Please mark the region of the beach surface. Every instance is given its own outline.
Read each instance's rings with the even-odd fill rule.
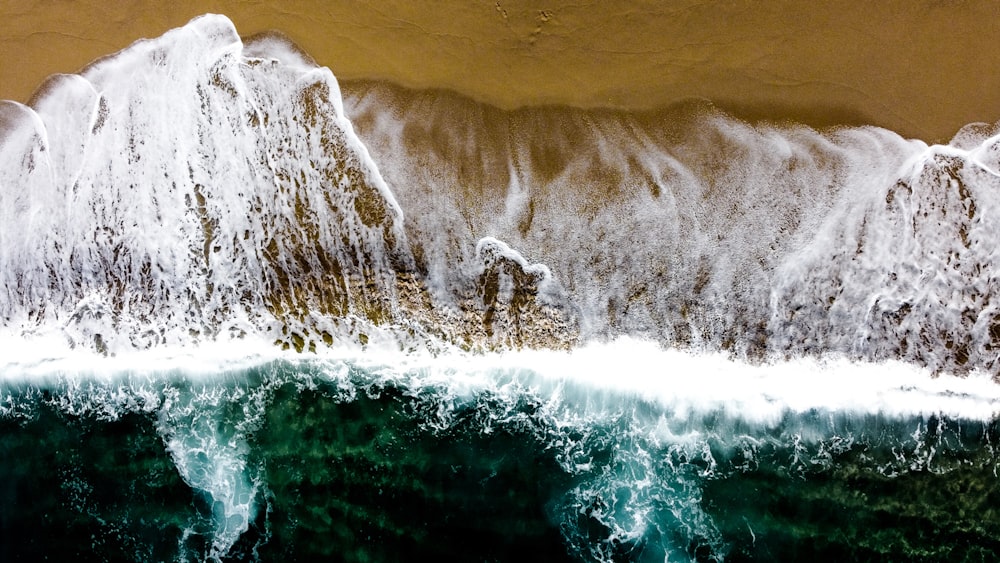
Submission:
[[[0,98],[26,102],[49,74],[76,72],[95,59],[123,48],[139,38],[156,36],[205,12],[225,13],[245,36],[278,29],[343,80],[383,80],[411,88],[443,88],[504,109],[545,104],[639,110],[663,107],[692,98],[703,98],[745,120],[800,121],[813,126],[874,124],[929,141],[945,141],[967,122],[996,122],[1000,114],[1000,51],[1000,5],[992,2],[892,1],[873,4],[840,1],[809,3],[794,1],[585,1],[561,4],[510,0],[462,1],[458,0],[353,2],[180,0],[169,4],[139,0],[9,0],[0,7]]]

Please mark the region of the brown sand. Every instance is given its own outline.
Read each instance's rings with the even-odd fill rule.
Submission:
[[[766,1],[620,0],[584,0],[560,4],[514,0],[383,0],[361,1],[287,0],[179,0],[172,2],[137,0],[5,0],[0,7],[0,97],[25,101],[49,73],[75,72],[97,57],[123,48],[138,38],[158,35],[204,12],[226,13],[244,36],[271,29],[281,30],[341,79],[381,79],[416,88],[446,88],[504,108],[543,104],[640,109],[659,107],[690,97],[707,98],[737,115],[751,119],[790,119],[816,125],[871,123],[929,140],[946,140],[965,123],[1000,119],[1000,3],[992,1],[888,0],[884,2],[775,0]]]

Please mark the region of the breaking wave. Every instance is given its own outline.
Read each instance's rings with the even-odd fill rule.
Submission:
[[[828,557],[937,559],[998,552],[995,503],[1000,311],[996,302],[1000,233],[1000,135],[996,126],[969,124],[948,145],[930,145],[873,127],[816,130],[792,124],[750,125],[699,101],[645,114],[549,107],[502,111],[444,92],[415,92],[363,81],[343,85],[278,34],[243,41],[224,16],[209,15],[92,64],[80,74],[53,76],[29,105],[0,102],[0,450],[12,461],[0,464],[0,502],[20,516],[0,515],[0,558],[74,557],[86,548],[122,560],[267,560],[339,556],[347,560],[397,559],[404,554],[464,560],[535,555],[582,560],[704,560]],[[67,538],[63,547],[38,542],[40,531]]]
[[[128,559],[235,560],[339,554],[347,560],[393,557],[392,553],[433,554],[454,558],[485,557],[561,548],[545,542],[546,532],[559,539],[571,557],[582,560],[717,560],[761,546],[789,556],[786,534],[800,543],[814,541],[847,510],[860,522],[831,543],[858,557],[869,552],[910,557],[925,551],[941,556],[956,548],[954,536],[984,542],[997,523],[987,518],[971,537],[956,510],[975,510],[990,499],[960,492],[946,502],[922,488],[929,478],[942,485],[992,489],[998,467],[996,413],[1000,390],[989,378],[926,381],[908,366],[825,365],[808,362],[750,369],[725,358],[662,351],[647,343],[624,341],[563,352],[437,358],[385,350],[313,359],[289,356],[201,368],[180,356],[140,370],[101,362],[93,369],[64,371],[48,366],[6,375],[0,406],[5,451],[25,456],[43,434],[58,451],[53,489],[71,511],[41,526],[65,526],[72,538],[86,531],[95,550],[135,549]],[[900,493],[917,506],[937,504],[917,525],[937,525],[943,536],[908,543],[877,543],[863,527],[876,523],[897,542],[908,536],[914,515],[885,513]],[[168,492],[180,484],[146,473],[158,441],[162,459],[191,491]],[[780,506],[798,502],[827,503],[831,515],[798,516]],[[179,497],[148,515],[134,499],[157,499],[168,493]],[[747,505],[741,487],[773,488],[772,494]],[[353,533],[334,542],[341,522],[357,527],[371,542]],[[101,448],[124,448],[115,461],[99,459]],[[12,503],[30,523],[37,515],[15,497]],[[106,485],[133,476],[125,494]],[[95,521],[94,529],[80,529],[77,512]],[[860,494],[868,494],[874,507],[859,509]],[[450,519],[468,522],[471,529],[447,527]],[[804,528],[794,533],[786,529],[796,517]],[[856,492],[828,490],[831,481]],[[154,542],[147,539],[151,528],[162,535]],[[480,545],[476,533],[494,542]],[[539,526],[530,534],[519,526]]]

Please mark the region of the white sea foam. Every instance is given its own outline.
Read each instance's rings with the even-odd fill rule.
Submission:
[[[141,41],[75,75],[53,78],[31,108],[14,104],[5,105],[0,204],[4,220],[0,227],[0,314],[4,333],[11,338],[37,339],[119,355],[132,350],[238,338],[249,334],[288,338],[289,328],[301,336],[309,331],[337,333],[338,316],[297,311],[330,300],[343,318],[369,306],[365,299],[392,301],[390,256],[405,265],[407,258],[399,208],[343,113],[338,84],[328,69],[314,66],[279,41],[261,41],[247,54],[230,20],[210,14],[155,39]],[[353,286],[367,284],[381,291],[370,296]],[[287,280],[310,288],[305,296]]]
[[[464,152],[477,151],[474,126],[435,122],[459,143],[455,154],[402,138],[418,118],[380,105],[379,96],[348,97],[348,108],[377,125],[368,133],[395,191],[401,193],[402,208],[346,117],[337,82],[329,71],[273,35],[244,46],[224,16],[207,16],[92,65],[80,76],[55,77],[33,106],[3,105],[4,142],[0,145],[0,279],[4,373],[36,373],[54,369],[72,371],[79,361],[88,369],[131,370],[130,364],[180,362],[191,345],[265,361],[274,339],[374,331],[362,317],[373,308],[383,309],[385,324],[410,323],[395,301],[394,260],[409,261],[407,236],[415,236],[425,260],[427,291],[445,305],[457,300],[450,293],[483,272],[484,261],[499,257],[520,267],[539,287],[535,300],[562,304],[579,316],[585,344],[568,356],[556,352],[515,352],[498,357],[521,364],[530,379],[633,394],[658,402],[676,412],[722,409],[753,420],[773,420],[783,412],[815,409],[924,414],[929,411],[982,418],[992,416],[994,397],[984,374],[995,367],[1000,310],[994,304],[1000,235],[996,135],[971,126],[950,145],[929,147],[877,128],[841,129],[823,134],[804,127],[754,127],[711,111],[666,144],[659,131],[628,116],[592,117],[570,114],[564,124],[578,132],[578,147],[564,147],[558,133],[541,139],[501,143],[503,152],[478,162],[500,163],[504,186],[458,186]],[[968,379],[930,378],[919,369],[892,363],[896,359],[927,365],[931,370],[968,370]],[[535,143],[568,150],[553,171]],[[691,350],[648,353],[635,342],[646,339]],[[742,363],[716,353],[724,347],[763,363]],[[88,349],[115,357],[89,368],[93,355]],[[640,339],[596,344],[608,335]],[[344,304],[323,302],[342,288]],[[505,277],[498,286],[507,295],[515,290]],[[403,232],[403,206],[411,226]]]
[[[255,424],[256,420],[231,421],[227,418],[226,405],[244,399],[245,393],[241,387],[213,386],[169,391],[158,413],[158,429],[181,477],[192,489],[208,496],[213,524],[212,543],[208,556],[213,560],[221,560],[251,524],[260,508],[259,489],[260,483],[247,466],[249,447],[245,433],[246,427]],[[251,397],[243,412],[261,411],[260,406]]]
[[[948,449],[989,447],[956,439],[948,425],[982,423],[984,431],[1000,412],[1000,389],[987,374],[976,373],[963,378],[932,375],[929,371],[898,362],[876,364],[836,359],[803,359],[752,365],[718,354],[701,354],[665,349],[653,342],[625,338],[606,343],[588,345],[569,352],[523,351],[492,355],[398,356],[389,351],[371,351],[349,362],[434,402],[436,408],[424,410],[426,427],[448,433],[470,407],[487,408],[485,432],[492,426],[531,427],[555,453],[566,471],[579,477],[579,484],[566,494],[558,511],[569,543],[597,560],[614,560],[614,542],[642,542],[655,526],[663,532],[658,538],[669,557],[686,561],[693,541],[706,542],[716,554],[725,553],[726,546],[701,501],[702,481],[762,463],[761,452],[773,448],[789,458],[780,462],[789,473],[814,471],[832,463],[833,457],[860,444],[872,455],[869,470],[891,475],[914,470],[948,471],[938,465],[937,456]],[[599,521],[611,534],[607,544],[573,534],[581,517]],[[611,449],[611,461],[595,463],[594,455]],[[527,416],[523,406],[526,402],[537,407]],[[877,451],[894,453],[886,461]]]
[[[565,112],[553,119],[538,111],[507,115],[476,108],[443,119],[418,102],[411,107],[383,100],[378,92],[349,95],[345,107],[335,77],[278,36],[264,36],[244,46],[229,20],[207,15],[161,37],[136,44],[77,75],[54,77],[31,108],[10,102],[3,106],[4,141],[0,147],[0,267],[2,332],[12,340],[36,340],[50,348],[84,347],[119,356],[134,350],[258,336],[304,349],[373,332],[372,324],[399,325],[397,334],[466,332],[466,328],[420,326],[398,300],[396,274],[414,275],[433,306],[448,310],[477,291],[485,260],[496,254],[538,279],[531,300],[561,308],[584,342],[624,335],[710,352],[726,349],[750,358],[840,355],[865,361],[903,360],[943,371],[993,370],[1000,356],[1000,312],[991,299],[997,284],[1000,138],[989,127],[969,126],[948,146],[930,146],[872,127],[819,132],[803,127],[753,126],[709,110],[692,113],[678,131],[629,116]],[[389,184],[346,116],[347,109],[370,127],[366,133]],[[507,275],[498,286],[508,298],[516,291]],[[422,335],[403,347],[423,346]],[[431,318],[447,323],[450,311]]]
[[[1000,265],[1000,135],[971,125],[948,146],[928,146],[873,127],[819,133],[804,127],[754,127],[714,112],[699,113],[679,137],[625,116],[571,115],[538,140],[515,137],[534,118],[512,118],[495,155],[481,145],[484,120],[440,121],[422,105],[411,115],[380,101],[378,93],[342,100],[333,74],[275,35],[243,45],[231,21],[208,15],[160,38],[142,41],[76,75],[56,76],[32,106],[0,103],[0,416],[21,416],[15,390],[57,389],[52,404],[71,415],[112,420],[127,412],[155,413],[159,432],[184,481],[210,501],[213,521],[211,557],[223,557],[262,509],[260,476],[248,464],[248,436],[266,408],[268,390],[233,379],[257,369],[307,385],[320,379],[343,386],[345,401],[359,390],[393,384],[436,405],[423,425],[446,430],[462,410],[487,395],[498,398],[485,424],[530,420],[567,472],[581,478],[560,507],[570,530],[586,512],[619,539],[639,539],[669,513],[682,537],[665,551],[683,557],[698,537],[720,550],[720,535],[700,505],[698,478],[719,473],[719,450],[753,449],[768,440],[794,450],[792,465],[821,465],[833,450],[865,433],[866,416],[888,423],[899,458],[877,469],[886,473],[930,467],[937,445],[929,429],[932,419],[993,422],[1000,411],[1000,386],[995,385],[1000,311],[994,303]],[[415,326],[396,301],[395,268],[417,272],[410,244],[419,245],[431,300],[448,306],[496,261],[508,262],[539,283],[530,297],[578,314],[584,342],[572,350],[471,354],[396,338]],[[281,351],[273,342],[323,341],[331,332],[338,344],[304,355]],[[345,109],[372,124],[373,159],[346,117]],[[494,289],[513,303],[514,277],[504,269]],[[613,461],[602,467],[592,457],[612,436]],[[229,425],[224,407],[236,401],[245,419]],[[465,183],[470,166],[482,167],[484,186]],[[382,332],[363,317],[370,315],[403,330]],[[419,139],[450,140],[441,147],[408,139]]]
[[[25,339],[8,337],[0,339],[0,350],[4,350],[0,363],[0,382],[18,381],[30,383],[60,377],[112,380],[124,374],[174,374],[210,380],[220,374],[230,373],[290,357],[266,340],[252,336],[237,340],[223,340],[207,342],[202,345],[163,346],[145,350],[127,350],[109,357],[86,348],[67,349],[64,338],[49,336]]]
[[[473,430],[489,434],[494,426],[530,430],[576,481],[552,509],[573,549],[586,549],[594,559],[613,560],[613,542],[643,541],[653,527],[667,527],[677,533],[661,535],[662,549],[684,559],[692,541],[707,542],[714,553],[725,553],[721,536],[701,504],[701,482],[761,461],[758,450],[769,446],[795,455],[785,462],[792,473],[829,464],[830,456],[856,443],[894,453],[887,462],[871,452],[873,469],[890,475],[917,469],[936,469],[936,455],[947,448],[986,447],[945,438],[948,425],[994,421],[1000,408],[1000,387],[983,374],[932,377],[929,372],[904,364],[804,359],[753,365],[723,356],[664,349],[654,342],[624,338],[568,351],[525,351],[491,354],[400,352],[396,347],[331,348],[309,356],[287,352],[258,352],[214,344],[167,353],[154,349],[118,359],[91,354],[81,366],[79,353],[65,359],[7,365],[0,372],[0,416],[31,416],[16,396],[35,386],[52,391],[50,402],[68,414],[112,421],[131,411],[155,415],[157,428],[183,480],[206,499],[213,523],[210,557],[223,557],[265,508],[260,470],[248,464],[249,436],[263,422],[273,389],[291,383],[298,388],[322,389],[342,402],[392,386],[428,408],[416,408],[422,428],[449,435],[474,408],[479,425]],[[594,543],[577,524],[585,516],[607,527],[610,543]]]
[[[525,256],[546,265],[578,315],[582,341],[625,335],[706,351],[729,350],[752,358],[839,355],[865,361],[903,360],[938,371],[995,370],[1000,348],[1000,311],[993,304],[997,266],[1000,139],[987,125],[970,126],[950,145],[931,146],[876,127],[843,128],[821,132],[801,126],[753,126],[708,108],[678,114],[678,125],[667,112],[660,122],[627,115],[567,110],[550,117],[537,110],[503,112],[432,93],[407,93],[382,86],[357,85],[347,91],[345,104],[407,214],[414,245],[420,245],[433,273],[470,260],[460,249],[483,236],[498,237]]]
[[[989,375],[979,372],[963,377],[931,374],[928,370],[899,362],[870,363],[839,359],[806,358],[751,364],[716,353],[707,354],[663,348],[654,342],[621,337],[613,342],[589,344],[569,352],[555,351],[514,351],[496,355],[400,356],[390,351],[366,353],[353,360],[372,369],[379,365],[393,375],[416,374],[422,385],[444,385],[460,396],[500,384],[514,384],[535,390],[543,397],[551,397],[587,408],[616,409],[632,400],[653,403],[670,419],[683,420],[713,413],[767,427],[779,423],[784,415],[816,411],[882,415],[891,418],[941,416],[988,421],[1000,414],[1000,388]]]
[[[751,364],[719,353],[703,353],[665,348],[652,341],[624,337],[609,342],[588,344],[570,351],[527,350],[488,354],[418,351],[408,353],[378,345],[330,348],[305,356],[275,348],[265,341],[253,339],[208,343],[195,347],[165,347],[108,357],[83,349],[59,355],[47,354],[45,340],[30,341],[21,346],[11,345],[0,368],[0,382],[41,383],[69,377],[110,382],[123,377],[180,377],[209,384],[226,381],[230,374],[276,362],[328,365],[350,362],[384,379],[413,386],[447,388],[457,396],[471,396],[483,390],[511,384],[589,408],[611,408],[632,400],[656,404],[660,410],[679,420],[714,413],[766,426],[778,423],[785,414],[815,411],[881,415],[889,417],[939,416],[986,421],[1000,415],[1000,388],[988,373],[976,372],[961,377],[945,374],[935,375],[927,370],[897,361],[873,363],[837,358],[800,358]]]

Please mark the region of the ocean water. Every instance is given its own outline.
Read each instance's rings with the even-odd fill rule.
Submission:
[[[625,341],[575,352],[536,352],[460,359],[370,352],[336,358],[247,357],[237,364],[161,358],[159,370],[117,362],[75,371],[41,365],[6,379],[2,392],[3,552],[4,560],[83,559],[126,561],[179,560],[388,560],[435,557],[453,560],[512,560],[526,555],[553,560],[791,560],[815,557],[860,560],[989,560],[997,553],[997,423],[993,418],[1000,394],[990,379],[917,383],[920,374],[905,366],[820,365],[815,363],[749,368],[725,358],[665,352],[645,343]],[[841,378],[824,389],[794,381],[806,378]],[[614,356],[623,351],[642,362]]]
[[[947,145],[930,145],[873,127],[814,130],[800,125],[751,125],[700,102],[644,113],[544,108],[504,111],[440,92],[413,92],[370,82],[343,85],[278,35],[244,41],[224,16],[207,16],[50,82],[31,105],[0,105],[0,560],[207,561],[567,560],[582,561],[993,560],[1000,553],[997,475],[999,310],[997,304],[1000,137],[995,126],[970,123]]]

